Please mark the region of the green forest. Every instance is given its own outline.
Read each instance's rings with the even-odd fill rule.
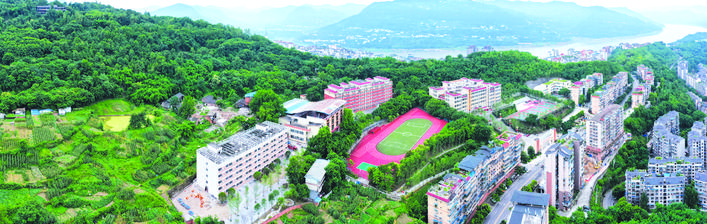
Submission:
[[[137,222],[182,223],[181,214],[164,198],[170,189],[194,178],[196,149],[254,124],[257,120],[238,118],[217,131],[206,133],[207,125],[195,125],[185,120],[189,112],[161,110],[157,104],[180,92],[195,100],[209,94],[221,98],[220,105],[231,106],[245,94],[257,90],[264,105],[256,117],[261,120],[273,120],[283,113],[282,107],[272,106],[306,93],[309,100],[321,100],[327,84],[376,76],[389,77],[394,83],[394,99],[383,105],[371,115],[361,116],[347,112],[340,132],[317,135],[312,141],[312,150],[304,155],[292,156],[286,171],[294,186],[284,195],[294,199],[303,198],[301,176],[315,158],[327,158],[333,161],[328,168],[326,190],[331,190],[333,197],[324,213],[343,221],[379,214],[374,211],[363,211],[364,199],[380,204],[381,195],[345,182],[347,149],[353,144],[366,124],[382,119],[393,119],[414,107],[421,107],[431,114],[451,121],[442,132],[408,155],[403,162],[379,167],[373,185],[386,190],[412,184],[454,166],[457,161],[487,142],[494,132],[483,118],[454,111],[443,102],[427,97],[427,87],[463,77],[476,78],[502,83],[504,98],[519,92],[528,92],[525,82],[539,78],[560,77],[576,81],[592,73],[614,74],[620,71],[633,71],[639,62],[654,68],[663,84],[650,99],[657,105],[648,109],[638,109],[626,123],[627,130],[637,136],[651,128],[647,125],[665,110],[674,109],[681,112],[681,124],[704,118],[704,114],[695,112],[685,94],[667,95],[673,91],[686,91],[686,87],[667,68],[678,57],[671,49],[654,45],[639,49],[620,52],[609,61],[559,64],[542,60],[528,53],[519,51],[481,52],[468,55],[449,56],[444,59],[402,62],[389,58],[347,60],[317,56],[282,47],[261,36],[242,29],[183,18],[158,17],[95,3],[51,3],[67,7],[66,11],[51,10],[41,16],[35,9],[37,5],[47,5],[47,1],[7,0],[0,3],[0,113],[9,113],[16,108],[39,109],[56,109],[71,106],[78,110],[62,117],[38,116],[0,122],[0,223],[130,223]],[[426,200],[417,196],[404,205],[393,204],[395,214],[407,213],[414,219],[426,220]],[[693,63],[704,57],[704,44],[688,43],[673,48]],[[641,167],[642,155],[624,149],[622,169]],[[110,116],[122,116],[132,124],[122,130],[116,129]],[[454,146],[462,146],[458,150],[435,159],[422,171],[423,162]],[[621,175],[613,174],[605,176],[605,189],[621,183]],[[298,222],[320,220],[312,210],[311,217]],[[349,207],[360,212],[342,214]],[[345,192],[355,192],[356,197],[345,197]]]

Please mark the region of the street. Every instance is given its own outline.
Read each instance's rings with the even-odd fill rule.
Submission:
[[[539,158],[537,158],[529,163],[524,165],[528,172],[523,175],[518,179],[512,183],[512,184],[505,192],[501,197],[499,202],[492,206],[492,210],[486,218],[483,224],[498,224],[502,220],[507,219],[510,215],[510,211],[509,209],[513,204],[510,202],[513,192],[518,191],[524,186],[529,184],[533,180],[540,179],[543,171],[542,165],[544,160],[542,156]]]

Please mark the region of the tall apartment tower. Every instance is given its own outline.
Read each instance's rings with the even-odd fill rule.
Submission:
[[[381,104],[386,102],[392,98],[392,81],[384,77],[376,76],[376,77],[363,80],[355,80],[348,83],[343,82],[338,85],[334,84],[330,84],[327,89],[324,90],[325,99],[339,99],[347,101],[345,107],[350,109],[355,113],[359,111],[363,111],[376,108]]]
[[[624,132],[623,127],[623,110],[621,106],[614,104],[612,104],[588,120],[586,127],[586,132],[587,152],[599,160],[602,160],[609,151],[609,146],[612,144],[622,136]]]

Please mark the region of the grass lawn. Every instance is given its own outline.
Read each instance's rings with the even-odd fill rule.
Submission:
[[[104,100],[96,103],[87,107],[83,108],[83,110],[90,110],[94,111],[98,115],[117,115],[138,113],[143,111],[146,109],[143,107],[137,107],[132,104],[124,99],[112,99],[110,100]]]
[[[105,128],[112,131],[117,132],[123,131],[127,129],[129,125],[130,120],[130,116],[115,116],[111,117],[101,117],[101,120],[103,120],[105,124],[104,128]]]
[[[407,152],[412,149],[412,148],[427,131],[431,127],[432,123],[430,120],[418,118],[419,119],[410,119],[402,124],[382,141],[377,146],[378,151],[384,154],[393,156],[405,154]]]

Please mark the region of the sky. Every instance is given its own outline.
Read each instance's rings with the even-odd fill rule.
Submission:
[[[63,0],[66,2],[92,2],[96,1],[104,4],[108,4],[118,8],[132,9],[141,11],[146,8],[164,7],[179,3],[190,5],[211,6],[216,6],[228,8],[244,7],[245,8],[278,7],[282,7],[290,5],[302,5],[306,4],[317,5],[322,5],[326,4],[335,5],[341,5],[349,3],[360,4],[368,4],[379,1],[388,1],[386,0]],[[580,5],[587,6],[626,7],[633,9],[659,9],[668,6],[687,6],[698,5],[707,6],[707,1],[703,0],[560,0],[563,1],[574,2]],[[531,0],[529,1],[548,2],[553,0]]]

